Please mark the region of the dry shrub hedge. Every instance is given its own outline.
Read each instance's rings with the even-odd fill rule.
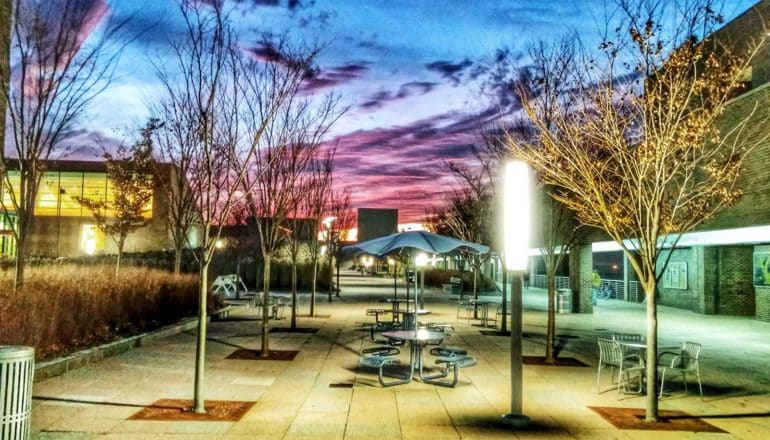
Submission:
[[[195,315],[197,310],[197,278],[194,274],[177,276],[161,270],[136,267],[123,267],[116,279],[113,265],[83,266],[68,264],[29,267],[26,272],[25,283],[20,291],[13,292],[13,270],[0,272],[0,345],[34,345],[39,359],[53,357],[74,350],[150,330],[177,321],[181,318]]]

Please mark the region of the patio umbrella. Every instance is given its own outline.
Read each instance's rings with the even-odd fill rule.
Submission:
[[[484,254],[489,251],[489,247],[482,245],[424,231],[408,231],[397,233],[347,246],[342,249],[357,249],[376,256],[381,257],[398,251],[402,249],[408,248],[421,250],[427,253],[438,254],[452,254],[462,251],[466,251],[479,254]]]
[[[415,249],[434,254],[455,254],[461,251],[482,254],[489,252],[490,248],[486,246],[424,231],[405,231],[343,247],[343,250],[350,249],[356,249],[380,257],[405,249]],[[407,297],[408,295],[408,279],[407,281]]]

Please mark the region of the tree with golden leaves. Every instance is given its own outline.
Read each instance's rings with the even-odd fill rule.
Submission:
[[[741,75],[759,46],[756,42],[749,47],[732,48],[728,42],[717,38],[697,39],[709,35],[722,21],[713,2],[705,0],[687,3],[644,0],[617,0],[619,23],[607,23],[618,32],[600,45],[606,57],[604,63],[588,58],[574,73],[576,86],[559,102],[570,102],[570,109],[558,105],[549,124],[522,93],[525,111],[535,131],[535,139],[527,143],[512,135],[507,139],[513,155],[529,164],[552,189],[553,197],[575,212],[579,223],[604,231],[620,246],[635,272],[647,298],[646,421],[656,421],[658,416],[657,385],[657,319],[656,286],[669,260],[662,248],[676,246],[681,236],[737,201],[742,194],[736,183],[744,159],[755,143],[748,146],[741,136],[748,118],[736,121],[727,129],[720,129],[720,119],[729,107],[729,102],[741,86]]]

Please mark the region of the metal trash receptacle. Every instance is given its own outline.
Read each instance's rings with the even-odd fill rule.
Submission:
[[[557,291],[556,305],[556,309],[557,313],[563,314],[572,313],[572,290],[568,288],[562,288]]]
[[[30,429],[31,402],[34,371],[34,348],[25,346],[0,346],[0,440],[23,440],[28,438]]]

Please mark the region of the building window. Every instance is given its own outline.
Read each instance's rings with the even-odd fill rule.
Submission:
[[[93,255],[98,251],[103,250],[104,246],[104,234],[95,224],[86,224],[81,227],[80,249],[88,255]]]

